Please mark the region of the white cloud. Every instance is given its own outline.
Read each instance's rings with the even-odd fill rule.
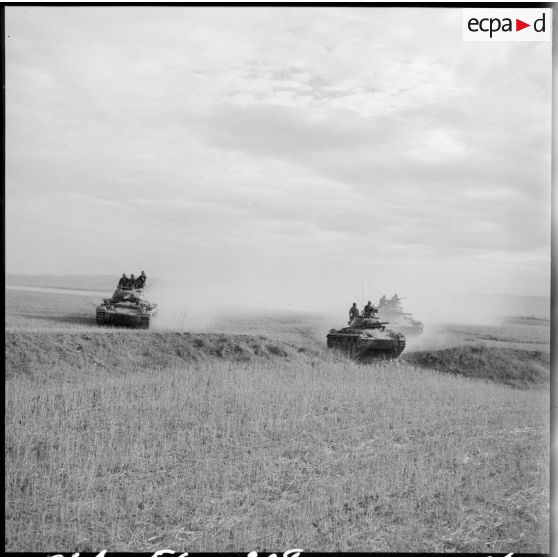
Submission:
[[[378,283],[402,290],[413,286],[406,267],[412,262],[414,276],[426,282],[431,269],[463,290],[492,289],[500,280],[520,290],[530,282],[546,289],[549,241],[551,52],[546,43],[462,43],[460,9],[235,8],[149,7],[10,7],[6,8],[6,179],[7,271],[94,273],[105,267],[121,274],[118,254],[111,253],[114,244],[154,269],[170,270],[185,258],[206,278],[221,274],[223,258],[231,282],[259,272],[262,264],[275,271],[267,278],[270,291],[297,276],[301,293],[313,291],[321,280],[327,290],[358,277],[375,276]],[[525,276],[522,282],[507,281],[508,276]],[[537,253],[536,266],[527,258]]]

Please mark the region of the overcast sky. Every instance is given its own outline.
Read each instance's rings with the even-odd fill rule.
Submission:
[[[146,270],[149,276],[179,277],[191,292],[274,304],[281,307],[316,307],[335,298],[351,303],[352,293],[377,298],[383,293],[416,296],[445,291],[547,295],[549,291],[550,239],[551,44],[542,42],[462,42],[461,9],[361,8],[7,7],[6,16],[6,269],[8,273],[108,274]]]

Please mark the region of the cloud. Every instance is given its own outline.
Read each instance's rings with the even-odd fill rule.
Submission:
[[[15,272],[81,272],[112,266],[121,274],[121,255],[168,271],[185,259],[196,271],[198,284],[224,273],[233,286],[264,273],[269,288],[285,288],[298,280],[300,293],[314,292],[316,282],[331,290],[355,277],[374,275],[379,283],[410,288],[409,265],[425,282],[434,268],[441,282],[452,280],[461,289],[488,289],[510,276],[526,276],[512,288],[520,289],[530,281],[546,288],[549,239],[551,51],[547,43],[463,43],[460,9],[267,8],[139,7],[12,7],[6,10],[6,197],[7,267]]]

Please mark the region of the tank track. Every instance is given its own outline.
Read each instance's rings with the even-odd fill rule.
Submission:
[[[327,335],[327,344],[328,348],[339,350],[344,353],[352,360],[363,363],[375,361],[379,359],[390,359],[397,358],[403,351],[406,345],[406,341],[404,337],[399,338],[395,344],[394,342],[394,347],[389,349],[369,347],[363,343],[361,339],[357,337],[341,336],[337,336],[334,334]]]

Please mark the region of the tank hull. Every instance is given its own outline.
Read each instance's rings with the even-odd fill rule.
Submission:
[[[146,329],[150,328],[152,316],[157,312],[155,310],[149,313],[129,312],[117,309],[113,310],[108,310],[104,307],[98,307],[96,310],[96,320],[98,325],[115,325]]]

